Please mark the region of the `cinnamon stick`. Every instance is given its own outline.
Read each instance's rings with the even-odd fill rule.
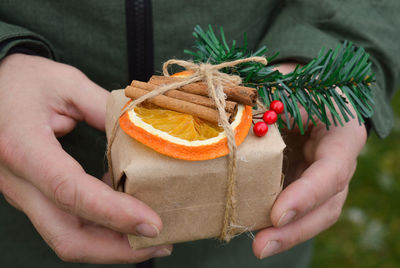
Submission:
[[[178,112],[190,114],[215,124],[218,124],[219,115],[217,110],[204,106],[181,100],[163,95],[159,95],[146,100],[147,101],[160,107]],[[144,89],[130,86],[125,89],[125,95],[130,98],[136,99],[148,93],[149,91]],[[226,113],[231,123],[232,117],[232,113]]]
[[[258,97],[257,89],[242,86],[224,85],[224,91],[227,96],[228,100],[230,100],[246,105],[254,106]],[[208,92],[207,85],[203,82],[198,82],[183,86],[178,90],[181,90],[190,93],[204,96],[208,96]],[[149,81],[150,84],[161,85],[175,82],[182,81],[182,78],[169,77],[161,76],[152,76]]]
[[[178,90],[170,90],[163,94],[163,95],[197,104],[211,108],[216,109],[216,106],[214,101],[207,97]],[[148,91],[155,90],[158,86],[156,85],[147,83],[135,80],[133,80],[131,84],[132,87],[135,87],[144,89]],[[228,113],[235,114],[237,110],[238,103],[231,101],[226,101],[226,105],[225,109]]]

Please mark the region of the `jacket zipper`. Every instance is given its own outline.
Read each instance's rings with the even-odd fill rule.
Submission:
[[[134,80],[147,81],[154,74],[154,54],[153,39],[152,16],[151,0],[125,0],[126,10],[127,39],[128,51],[128,61],[129,77],[130,81]]]
[[[129,81],[135,80],[148,81],[154,72],[154,56],[153,39],[152,16],[151,0],[125,0],[126,19],[128,54],[128,61]],[[134,266],[137,268],[152,268],[154,267],[152,259],[151,259],[144,262],[138,263]]]

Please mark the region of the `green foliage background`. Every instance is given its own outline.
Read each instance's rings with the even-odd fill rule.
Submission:
[[[317,237],[312,268],[355,267],[370,268],[368,267],[391,268],[400,267],[400,144],[400,93],[399,91],[391,103],[396,115],[394,128],[390,136],[384,140],[380,139],[372,132],[367,143],[359,158],[357,170],[351,182],[349,193],[342,215],[337,224]]]

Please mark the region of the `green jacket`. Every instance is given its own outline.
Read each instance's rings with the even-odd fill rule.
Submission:
[[[155,72],[161,71],[161,63],[170,58],[188,58],[183,53],[183,48],[191,48],[193,41],[191,34],[196,23],[206,28],[209,23],[216,27],[223,26],[228,38],[240,40],[243,32],[247,32],[249,44],[255,49],[266,44],[271,52],[280,51],[278,61],[293,60],[305,62],[316,56],[321,47],[334,48],[341,40],[348,39],[365,48],[370,53],[377,82],[373,87],[376,104],[372,125],[379,137],[387,136],[393,124],[393,117],[389,100],[400,83],[400,23],[397,12],[400,8],[400,0],[379,1],[369,0],[359,1],[269,0],[232,1],[224,0],[183,1],[173,0],[166,1],[152,0],[153,33],[146,31],[149,37],[153,36]],[[71,0],[67,1],[55,0],[1,0],[0,5],[0,60],[9,53],[20,49],[77,67],[96,83],[110,90],[125,87],[133,76],[132,69],[140,73],[142,66],[135,66],[143,55],[131,52],[141,41],[139,33],[143,28],[130,29],[131,21],[140,22],[141,18],[128,7],[139,6],[148,1],[120,0]],[[156,267],[220,267],[224,261],[227,267],[239,267],[251,264],[255,267],[305,267],[310,253],[310,244],[303,244],[290,251],[264,261],[258,261],[252,256],[249,238],[241,237],[225,247],[211,241],[202,241],[177,245],[172,256],[156,261]],[[46,267],[92,267],[91,265],[75,264],[62,264],[36,233],[27,219],[1,199],[0,208],[0,267],[31,267],[33,263]],[[100,177],[104,171],[103,165],[105,142],[104,135],[82,123],[71,133],[60,139],[64,148],[80,162],[88,173]],[[140,44],[149,50],[150,43]]]

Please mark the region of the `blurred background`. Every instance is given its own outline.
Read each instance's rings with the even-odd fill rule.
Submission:
[[[312,268],[357,267],[367,268],[371,267],[388,268],[400,268],[400,92],[397,92],[392,104],[395,114],[395,122],[391,135],[382,141],[372,132],[365,147],[360,155],[356,172],[350,184],[349,194],[340,219],[333,227],[319,235],[316,239]]]

